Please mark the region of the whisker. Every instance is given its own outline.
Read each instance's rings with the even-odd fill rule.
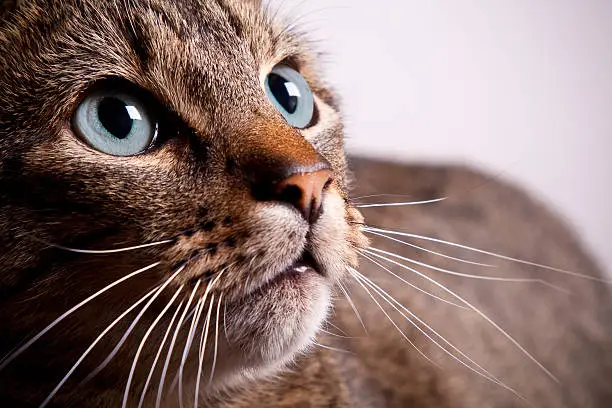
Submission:
[[[184,300],[179,303],[179,304],[175,312],[161,341],[160,346],[152,364],[149,370],[149,373],[142,392],[138,406],[138,408],[142,407],[146,393],[154,372],[156,367],[156,365],[163,350],[165,344],[173,327],[175,321],[179,313],[183,306]]]
[[[439,348],[446,354],[459,363],[478,375],[488,380],[509,391],[521,399],[529,403],[529,401],[514,389],[506,385],[476,362],[447,340],[431,327],[403,305],[399,302],[387,292],[364,275],[353,269],[353,272],[369,286],[382,298],[390,305],[403,317],[412,325],[435,345]],[[481,371],[476,370],[454,355],[430,336],[399,309],[390,302],[392,302],[396,304],[446,344]]]
[[[15,351],[5,357],[0,365],[0,371],[5,368],[8,364],[21,354],[45,334],[67,317],[94,299],[116,286],[131,278],[151,269],[159,265],[162,262],[155,262],[155,263],[131,273],[117,280],[90,296],[73,307],[56,319]]]
[[[115,325],[142,303],[154,295],[158,287],[156,287],[149,292],[126,310],[109,325],[94,341],[86,350],[59,383],[46,398],[40,406],[40,408],[44,408],[51,400],[89,353]]]
[[[223,323],[224,335],[227,341],[229,342],[229,338],[227,332],[227,317],[226,319],[227,311],[227,300],[226,300],[223,305]]]
[[[367,198],[382,197],[406,197],[406,198],[410,197],[414,197],[414,195],[412,194],[371,194],[369,195],[360,196],[354,197],[352,199],[353,201]]]
[[[346,289],[339,281],[338,286],[345,297],[356,316],[362,327],[367,336],[368,332],[367,329],[363,320],[355,304],[349,294],[347,289]]]
[[[343,335],[347,337],[349,337],[349,335],[339,327],[336,325],[335,325],[329,321],[326,321],[325,323],[333,328],[337,330]]]
[[[449,275],[472,279],[501,282],[516,283],[539,283],[562,292],[569,293],[564,289],[556,286],[541,279],[535,278],[508,278],[480,275],[476,275],[457,272],[442,268],[437,267],[424,263],[386,251],[373,247],[369,247],[370,250],[382,253],[423,267]]]
[[[187,263],[185,263],[180,267],[165,281],[154,295],[141,310],[126,331],[115,347],[107,357],[83,382],[87,382],[94,377],[105,368],[116,355],[143,316],[155,300],[163,291],[186,267]]]
[[[193,307],[186,316],[183,322],[182,321],[182,325],[185,325],[187,321],[189,321],[190,318],[193,317],[194,313],[198,312],[197,311],[197,305]]]
[[[544,269],[584,279],[596,281],[605,283],[612,284],[612,281],[594,277],[566,270],[545,265],[516,258],[511,257],[496,253],[483,250],[452,242],[430,237],[419,235],[402,232],[370,227],[364,227],[364,231],[369,231],[385,233],[430,241],[439,243],[487,255],[501,259]]]
[[[169,347],[162,372],[158,389],[156,400],[156,408],[159,408],[161,404],[161,400],[163,392],[163,387],[172,353],[175,344],[184,319],[195,296],[196,292],[202,281],[198,280],[194,286],[186,305],[181,316],[178,321],[172,338]]]
[[[471,261],[465,259],[454,257],[441,253],[419,246],[406,241],[400,240],[381,233],[374,232],[364,229],[364,232],[374,235],[380,236],[385,238],[422,251],[429,253],[448,259],[472,265],[491,268],[495,268],[498,266],[494,265],[488,264]]]
[[[466,309],[466,307],[447,300],[431,293],[407,281],[400,276],[391,271],[391,270],[372,258],[365,254],[361,253],[362,256],[378,266],[392,275],[404,283],[412,287],[418,291],[443,302],[462,309]]]
[[[349,354],[354,355],[356,354],[352,352],[351,351],[333,347],[324,345],[315,341],[313,341],[312,344],[321,348],[326,349],[332,351]]]
[[[447,199],[447,197],[442,197],[442,198],[420,201],[405,202],[385,203],[375,203],[357,204],[353,205],[357,208],[367,208],[382,207],[405,206],[420,205],[438,203],[443,201]]]
[[[208,384],[210,385],[212,383],[215,371],[217,361],[218,349],[219,326],[220,310],[221,302],[223,298],[223,293],[220,293],[216,312],[215,331],[215,340],[213,360],[211,371]]]
[[[407,266],[369,250],[364,250],[372,255],[397,265],[414,273],[429,281],[454,297],[463,303],[480,316],[511,342],[526,356],[548,375],[553,380],[558,383],[559,381],[549,370],[529,353],[524,347],[484,313],[462,297],[449,289],[435,280],[413,268]]]
[[[447,353],[453,358],[456,359],[457,357],[451,354],[435,340],[433,339],[408,317],[403,312],[399,310],[390,303],[391,302],[398,306],[418,322],[430,331],[457,352],[485,373],[488,375],[484,378],[491,379],[498,379],[466,355],[459,349],[447,340],[435,330],[397,300],[386,291],[367,277],[356,270],[352,270],[358,277],[388,303],[410,323],[418,330],[437,346]],[[461,363],[465,365],[462,361],[458,360]]]
[[[416,319],[436,335],[446,341],[443,337],[423,322],[388,293],[355,269],[351,268],[351,274],[354,274],[354,278],[364,282],[368,286],[383,300],[388,304],[396,311],[407,321],[434,344],[455,360],[469,368],[471,370],[476,372],[477,374],[482,375],[483,374],[468,366],[442,346],[419,326],[409,317],[407,316],[392,303],[391,303],[389,299],[393,300],[397,304],[409,313],[412,317],[416,317]],[[473,363],[480,368],[492,378],[495,378],[477,364]],[[432,361],[428,360],[437,367],[440,368],[440,366]],[[486,376],[483,377],[490,379]]]
[[[420,355],[434,366],[439,367],[439,365],[432,360],[419,349],[407,336],[392,319],[387,312],[378,301],[372,294],[369,289],[365,286],[354,272],[357,272],[353,268],[349,268],[348,271],[354,278],[357,282],[366,292],[395,328],[402,337],[417,351]]]
[[[182,356],[181,361],[177,375],[170,389],[174,389],[176,383],[178,384],[179,400],[179,407],[184,407],[183,396],[183,385],[182,381],[184,366],[189,351],[195,334],[196,327],[199,322],[205,303],[206,298],[204,297],[199,299],[196,308],[196,312],[193,318],[187,337]]]
[[[76,253],[89,254],[110,254],[130,251],[156,246],[158,246],[175,242],[175,239],[164,240],[140,245],[121,248],[114,249],[92,250],[72,248],[54,244],[48,242],[40,241],[52,247]]]
[[[202,376],[202,369],[203,363],[208,337],[211,316],[215,298],[214,294],[212,294],[205,322],[205,325],[202,331],[200,338],[199,350],[198,369],[196,379],[196,385],[194,395],[194,407],[198,407],[199,392],[201,376]]]
[[[185,285],[181,285],[168,303],[152,323],[149,328],[145,333],[137,350],[130,370],[124,393],[122,408],[126,408],[130,389],[133,377],[139,357],[145,345],[148,338],[156,326],[170,308],[183,289]]]
[[[211,290],[216,284],[223,275],[226,269],[222,269],[211,283],[206,286],[205,292],[200,302],[201,302],[200,310],[196,313],[196,317],[194,317],[194,323],[191,328],[186,342],[182,357],[177,380],[178,380],[179,392],[179,406],[182,408],[183,404],[182,380],[183,376],[184,366],[186,362],[188,354],[191,348],[192,343],[196,328],[205,302]]]
[[[319,329],[319,331],[328,335],[335,337],[347,339],[356,339],[360,337],[347,336],[340,334],[334,333],[323,329]]]

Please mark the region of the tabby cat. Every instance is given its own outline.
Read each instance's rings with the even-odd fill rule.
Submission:
[[[303,36],[275,20],[257,0],[26,0],[2,2],[0,27],[0,358],[0,407],[612,407],[612,304],[609,286],[569,232],[556,218],[516,189],[463,168],[406,166],[353,158],[349,175],[344,149],[338,101],[319,74],[316,56]],[[380,193],[401,194],[394,205],[376,205],[391,198]]]

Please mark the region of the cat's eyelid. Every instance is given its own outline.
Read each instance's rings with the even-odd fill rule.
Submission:
[[[268,76],[274,67],[281,65],[286,66],[302,74],[302,70],[303,66],[298,62],[299,60],[296,55],[286,54],[282,54],[277,57],[269,60],[261,65],[260,70],[260,83],[263,85],[267,76]]]

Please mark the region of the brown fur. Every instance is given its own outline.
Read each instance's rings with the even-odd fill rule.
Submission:
[[[200,402],[206,406],[240,407],[451,406],[520,406],[516,396],[452,363],[398,317],[398,326],[443,367],[439,370],[424,360],[391,327],[364,292],[353,286],[352,293],[370,334],[364,339],[345,339],[319,334],[318,343],[345,349],[354,354],[314,348],[312,338],[319,331],[338,283],[348,281],[346,266],[357,266],[358,249],[368,246],[361,229],[364,220],[350,200],[340,118],[334,98],[318,74],[316,59],[302,37],[263,15],[258,0],[182,0],[79,1],[29,0],[3,3],[0,30],[0,252],[0,353],[5,354],[77,303],[120,277],[159,260],[161,265],[118,286],[67,318],[0,371],[0,400],[4,406],[38,406],[86,348],[121,312],[184,265],[182,272],[155,301],[109,365],[88,383],[79,384],[113,349],[138,312],[132,313],[104,338],[51,402],[51,406],[120,406],[129,368],[146,330],[179,288],[183,302],[200,279],[199,298],[207,283],[219,278],[211,293],[224,300],[222,325],[215,376],[208,382],[212,341],[208,341]],[[605,285],[504,262],[507,276],[542,276],[571,290],[573,295],[560,294],[538,284],[496,283],[434,276],[484,309],[559,377],[565,387],[556,387],[531,361],[476,316],[415,293],[364,260],[359,270],[393,289],[394,296],[537,406],[606,406],[612,398],[606,379],[612,372],[610,295]],[[596,276],[600,274],[560,224],[519,192],[461,169],[411,168],[357,160],[355,170],[359,194],[387,192],[454,197],[442,205],[367,211],[367,223],[436,236]],[[70,120],[77,106],[92,89],[108,86],[136,87],[158,110],[163,141],[146,153],[131,157],[112,157],[92,149],[73,134]],[[261,84],[270,69],[281,61],[301,72],[314,90],[317,111],[313,125],[301,131],[290,127],[268,101]],[[296,210],[268,195],[269,187],[295,172],[310,172],[330,165],[334,182],[325,190],[322,215],[310,226]],[[160,341],[175,309],[174,304],[156,327],[139,358],[128,403],[136,406]],[[308,250],[321,273],[278,282],[277,277]],[[474,269],[374,238],[373,243],[425,262],[469,272]],[[169,244],[108,255],[77,254],[54,247],[115,248],[169,239]],[[187,337],[182,330],[172,358],[162,405],[177,406],[177,390],[169,390]],[[356,336],[361,332],[351,309],[339,298],[330,321]],[[186,402],[191,406],[197,370],[196,346],[190,352],[184,375]],[[154,407],[160,363],[144,404]]]

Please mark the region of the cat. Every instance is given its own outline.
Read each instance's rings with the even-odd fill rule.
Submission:
[[[318,72],[317,56],[303,36],[275,20],[258,0],[24,0],[2,2],[0,25],[0,357],[0,403],[7,407],[416,407],[601,407],[612,406],[612,306],[609,284],[562,222],[516,188],[461,167],[407,166],[345,156],[339,100]],[[400,201],[386,205],[382,193],[402,194]]]

